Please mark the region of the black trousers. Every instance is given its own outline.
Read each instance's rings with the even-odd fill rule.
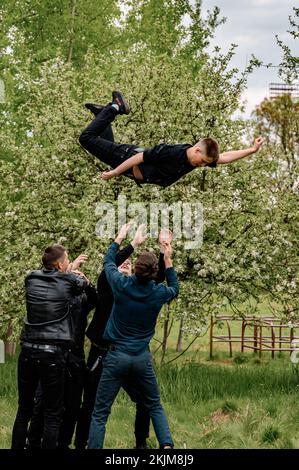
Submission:
[[[102,360],[106,355],[108,351],[100,351],[96,346],[92,345],[91,346],[87,363],[87,373],[84,390],[83,400],[76,429],[75,444],[75,449],[85,449],[87,445],[92,412],[93,412],[97,391],[98,384],[103,370]],[[136,389],[133,382],[126,381],[122,386],[132,401],[136,403],[135,433],[136,443],[137,446],[145,442],[146,438],[149,436],[150,418],[148,411],[143,404],[141,395]],[[93,370],[91,370],[97,360],[98,360],[97,367]]]
[[[47,352],[40,350],[22,347],[18,362],[18,388],[19,398],[18,409],[13,429],[12,438],[12,449],[24,449],[27,435],[28,425],[33,413],[35,393],[39,383],[40,383],[44,399],[44,419],[42,433],[42,449],[55,449],[56,447],[63,410],[63,402],[65,378],[65,372],[66,356],[64,351],[59,348],[52,352]]]
[[[120,144],[115,143],[111,124],[114,120],[118,112],[110,105],[107,105],[83,131],[80,136],[79,139],[80,144],[90,153],[114,169],[127,159],[138,152],[138,145]],[[124,175],[133,178],[132,170],[128,170]]]
[[[61,425],[59,433],[57,446],[62,449],[66,449],[70,446],[75,429],[80,409],[84,383],[86,372],[85,360],[74,360],[74,355],[72,358],[67,364],[66,371],[64,397],[64,406]],[[44,410],[43,405],[43,394],[40,384],[35,394],[35,404],[29,428],[28,437],[29,448],[32,449],[40,448],[42,436]]]

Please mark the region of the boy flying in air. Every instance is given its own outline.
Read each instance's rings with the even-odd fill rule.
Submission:
[[[103,172],[102,179],[107,180],[117,176],[124,175],[134,180],[139,186],[143,184],[155,184],[165,188],[176,182],[182,177],[196,168],[206,166],[215,167],[219,164],[227,164],[256,153],[264,142],[264,138],[260,137],[256,138],[252,147],[245,149],[220,153],[217,141],[211,138],[204,138],[194,145],[188,144],[176,144],[172,145],[164,144],[156,145],[150,148],[144,148],[131,144],[117,144],[114,140],[111,124],[117,115],[129,114],[130,109],[128,104],[120,92],[114,91],[112,95],[112,102],[105,106],[89,103],[85,105],[96,117],[80,135],[79,140],[82,147],[108,165],[114,169]]]

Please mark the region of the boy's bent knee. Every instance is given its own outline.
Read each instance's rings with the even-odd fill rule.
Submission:
[[[81,146],[85,147],[85,146],[87,143],[89,139],[89,136],[88,135],[84,130],[79,137],[79,139],[78,139]]]

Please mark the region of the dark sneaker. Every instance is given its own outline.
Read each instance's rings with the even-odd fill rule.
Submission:
[[[127,103],[122,94],[118,91],[113,91],[112,94],[112,101],[119,106],[119,114],[129,114],[130,110],[128,103]]]
[[[85,107],[89,110],[96,116],[100,113],[105,106],[103,105],[92,103],[85,103]]]
[[[146,441],[141,441],[143,442],[136,442],[136,446],[135,449],[148,449],[148,447]]]

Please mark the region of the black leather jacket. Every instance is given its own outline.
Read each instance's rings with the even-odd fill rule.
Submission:
[[[77,296],[83,292],[87,286],[86,280],[80,276],[69,272],[63,273],[55,269],[43,269],[30,272],[25,281],[27,316],[21,337],[21,341],[28,341],[36,343],[66,343],[74,341],[74,327],[71,314],[72,304],[75,300]]]

